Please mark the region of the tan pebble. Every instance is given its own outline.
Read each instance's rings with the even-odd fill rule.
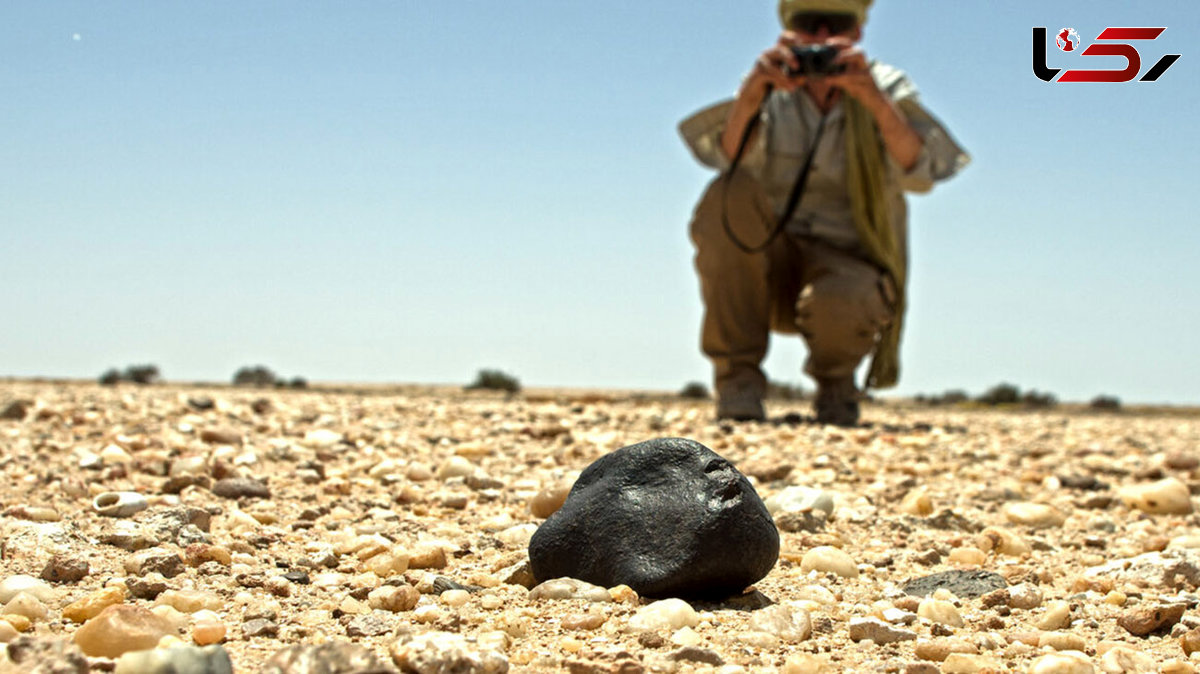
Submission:
[[[19,636],[19,632],[9,623],[6,621],[0,621],[0,643],[8,643]]]
[[[609,594],[613,601],[618,603],[637,604],[639,601],[639,596],[633,589],[626,585],[619,585],[609,589]]]
[[[1043,597],[1042,593],[1038,587],[1029,583],[1022,583],[1008,588],[1008,606],[1013,609],[1024,610],[1030,610],[1041,606],[1043,602]]]
[[[533,516],[539,518],[547,518],[559,509],[565,501],[570,490],[570,485],[554,484],[543,489],[534,496],[529,505],[530,511]]]
[[[1200,651],[1200,627],[1190,629],[1180,637],[1180,644],[1185,654],[1189,656],[1195,652]]]
[[[1001,527],[986,527],[976,538],[976,546],[985,551],[989,551],[1008,556],[1019,557],[1030,553],[1032,549],[1024,539],[1012,531]]]
[[[1159,670],[1160,674],[1196,674],[1197,670],[1195,666],[1187,662],[1176,660],[1171,660],[1162,664]]]
[[[1004,514],[1008,521],[1015,524],[1037,528],[1046,528],[1062,526],[1066,519],[1065,515],[1053,506],[1047,504],[1026,502],[1009,503],[1003,510]]]
[[[1117,646],[1102,654],[1100,658],[1100,669],[1104,672],[1114,672],[1118,674],[1128,672],[1150,672],[1155,670],[1155,662],[1150,656],[1127,646]]]
[[[559,639],[559,647],[564,651],[571,653],[577,653],[583,648],[584,643],[576,639],[570,637]]]
[[[914,652],[917,657],[923,660],[942,662],[952,653],[977,654],[979,649],[972,643],[964,639],[950,638],[937,638],[935,639],[918,641],[914,648]]]
[[[438,546],[428,545],[419,545],[410,553],[408,561],[408,567],[414,569],[438,569],[445,568],[447,564],[447,557],[444,549]]]
[[[1059,600],[1047,602],[1045,611],[1042,616],[1035,624],[1036,627],[1044,631],[1052,631],[1066,628],[1070,623],[1070,604],[1065,601]]]
[[[39,599],[29,592],[21,592],[11,599],[3,608],[3,612],[8,615],[23,616],[31,620],[40,620],[44,618],[49,614],[49,610]]]
[[[1075,651],[1065,651],[1045,655],[1034,661],[1028,674],[1094,674],[1095,670],[1089,659],[1084,653]]]
[[[185,554],[186,561],[189,566],[196,567],[202,564],[210,561],[214,561],[226,566],[230,566],[232,562],[232,558],[231,553],[228,549],[221,546],[202,544],[189,545],[186,549]]]
[[[1001,661],[988,656],[974,654],[952,653],[946,659],[941,666],[941,673],[946,674],[981,674],[985,672],[992,672],[1005,671]]]
[[[1120,497],[1127,506],[1152,514],[1190,514],[1193,509],[1188,486],[1178,479],[1171,477],[1149,484],[1128,486],[1120,490]]]
[[[570,630],[594,630],[600,628],[605,622],[605,618],[602,614],[596,613],[571,613],[562,619],[562,628]]]
[[[697,646],[703,642],[703,638],[691,627],[685,626],[674,631],[671,636],[670,642],[678,646],[685,647]]]
[[[1170,628],[1182,619],[1186,607],[1182,604],[1173,604],[1160,606],[1133,609],[1120,616],[1117,624],[1135,636],[1144,637],[1154,632]]]
[[[486,610],[494,610],[504,606],[504,599],[496,595],[492,595],[488,594],[480,598],[480,607]]]
[[[203,646],[220,643],[224,640],[227,632],[227,627],[223,622],[217,621],[198,621],[192,628],[192,639],[195,644]]]
[[[406,479],[416,482],[426,481],[432,479],[434,475],[432,469],[426,464],[418,462],[410,463],[405,473]]]
[[[919,487],[909,491],[904,497],[898,507],[898,510],[902,513],[920,517],[924,517],[932,514],[934,508],[932,500],[928,493],[928,489],[923,487]]]
[[[410,557],[403,548],[395,547],[390,550],[368,558],[363,566],[368,570],[381,578],[387,578],[402,574],[410,567]]]
[[[452,589],[441,593],[439,600],[448,606],[457,607],[464,605],[470,600],[470,593],[465,590],[457,589]]]
[[[1079,635],[1067,632],[1056,631],[1042,633],[1039,637],[1038,646],[1042,648],[1048,647],[1058,651],[1083,651],[1086,647],[1086,641]]]
[[[393,612],[410,611],[416,606],[420,598],[420,593],[413,587],[409,585],[394,586],[386,585],[371,591],[368,595],[368,603],[371,608]]]
[[[948,561],[955,564],[979,566],[985,564],[987,560],[987,555],[982,551],[973,547],[962,547],[953,549],[948,556]]]
[[[153,649],[162,637],[174,632],[174,627],[168,621],[143,607],[119,604],[109,606],[94,617],[86,621],[75,633],[73,640],[87,656],[115,658],[126,652]]]
[[[107,607],[123,603],[126,596],[126,589],[120,585],[114,585],[92,593],[64,607],[62,612],[63,618],[76,623],[82,623],[98,615]]]
[[[218,596],[207,592],[192,590],[167,590],[158,595],[155,601],[155,605],[163,605],[170,606],[183,613],[191,614],[205,609],[214,610],[222,608],[224,604],[223,600]]]
[[[27,616],[16,614],[4,614],[0,616],[0,621],[5,622],[12,626],[15,630],[22,633],[28,631],[32,625],[32,620]]]
[[[848,554],[837,548],[823,545],[814,548],[805,553],[801,562],[801,570],[806,573],[813,571],[825,573],[832,573],[845,578],[858,578],[859,572],[854,561]]]
[[[780,674],[830,674],[836,670],[831,665],[829,656],[825,655],[799,654],[788,655]]]
[[[1107,593],[1104,600],[1107,603],[1116,606],[1123,606],[1127,600],[1127,596],[1122,592],[1114,590]]]
[[[929,598],[922,601],[919,606],[917,612],[920,617],[928,619],[934,622],[955,627],[963,627],[965,623],[956,607],[949,601]]]

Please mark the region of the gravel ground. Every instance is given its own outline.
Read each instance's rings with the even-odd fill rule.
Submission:
[[[108,602],[153,609],[183,644],[221,642],[238,672],[259,672],[275,652],[294,644],[348,641],[374,650],[383,662],[451,671],[453,657],[438,643],[456,636],[466,671],[512,671],[1049,672],[1196,671],[1187,651],[1200,647],[1200,528],[1191,493],[1200,491],[1200,416],[1184,414],[995,411],[868,404],[861,428],[843,429],[810,424],[804,402],[771,404],[772,423],[716,424],[708,402],[599,392],[529,392],[515,397],[445,388],[262,390],[165,385],[143,387],[0,381],[0,484],[0,640],[18,634],[83,640],[80,623]],[[529,536],[585,466],[608,451],[652,437],[690,437],[720,453],[750,477],[762,498],[776,497],[782,540],[780,562],[750,593],[720,604],[654,604],[623,587],[561,600],[530,594],[521,569]],[[900,589],[909,580],[944,571],[977,569],[998,573],[1010,586],[975,598],[942,591],[925,599]],[[833,499],[833,513],[786,510],[796,486]],[[92,669],[112,669],[112,660],[93,656]],[[125,639],[119,624],[104,639]]]

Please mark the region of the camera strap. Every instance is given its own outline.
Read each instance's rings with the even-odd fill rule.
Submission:
[[[812,144],[807,154],[781,214],[765,240],[759,246],[748,246],[735,235],[729,221],[727,211],[727,200],[729,185],[733,175],[736,171],[751,137],[759,122],[760,114],[754,115],[747,124],[729,168],[723,178],[721,205],[721,217],[724,230],[733,243],[745,253],[758,253],[764,251],[777,237],[783,230],[793,214],[803,195],[813,161],[823,133],[825,123],[828,113],[822,113],[813,135]]]

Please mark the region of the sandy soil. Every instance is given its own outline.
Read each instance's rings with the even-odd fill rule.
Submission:
[[[288,644],[343,640],[369,646],[386,659],[398,633],[450,632],[469,637],[472,648],[502,652],[512,671],[896,671],[1194,671],[1183,645],[1199,622],[1200,518],[1189,512],[1155,513],[1149,502],[1183,483],[1186,510],[1200,487],[1200,417],[1183,414],[994,411],[868,404],[862,428],[842,429],[808,424],[806,403],[772,403],[768,412],[781,423],[716,424],[709,403],[601,392],[537,392],[514,396],[429,387],[288,391],[164,385],[146,387],[0,381],[0,411],[19,399],[29,403],[22,419],[0,420],[0,581],[20,573],[40,577],[52,556],[89,563],[80,580],[56,582],[26,629],[38,636],[72,636],[80,627],[64,616],[64,608],[113,584],[139,588],[126,604],[196,606],[146,587],[145,551],[176,553],[185,562],[160,584],[215,612],[237,672],[257,672],[270,655]],[[530,504],[552,500],[589,462],[618,447],[665,435],[693,438],[725,456],[751,478],[763,499],[798,485],[832,494],[837,507],[828,522],[785,516],[780,563],[749,595],[723,603],[698,605],[697,625],[646,632],[633,629],[633,616],[650,602],[617,590],[615,602],[531,599],[515,574],[537,522]],[[923,605],[898,589],[910,579],[949,569],[996,571],[1020,590],[977,598],[945,596]],[[130,517],[105,517],[94,511],[93,497],[108,491],[138,491],[150,507]],[[887,644],[850,640],[850,621],[873,616],[916,639]],[[210,516],[206,531],[162,534],[162,513],[197,508]],[[264,482],[270,495],[224,498],[212,492],[217,480],[239,477]],[[820,546],[838,547],[852,559],[856,578],[829,572],[807,553]],[[755,609],[774,602],[798,611],[789,629],[754,621]],[[415,587],[420,602],[404,611],[380,599],[382,587]],[[196,616],[180,620],[182,641],[191,642]],[[1141,626],[1181,604],[1145,637]],[[1046,655],[1058,649],[1082,653],[1057,660]]]

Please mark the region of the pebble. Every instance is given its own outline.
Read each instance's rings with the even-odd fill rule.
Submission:
[[[937,623],[954,627],[963,627],[965,623],[956,607],[950,601],[928,598],[920,602],[917,613],[921,617]]]
[[[812,571],[817,571],[823,573],[833,573],[844,578],[858,578],[859,572],[853,559],[845,552],[835,547],[829,546],[818,546],[806,552],[801,561],[801,570],[806,573]]]
[[[210,444],[223,445],[241,445],[243,441],[242,434],[235,429],[224,427],[218,427],[214,428],[207,428],[200,431],[200,441]]]
[[[75,583],[87,576],[90,570],[88,562],[72,555],[58,554],[52,556],[41,572],[41,578],[47,581],[65,583]]]
[[[233,667],[230,657],[223,647],[214,645],[205,647],[176,646],[171,648],[147,650],[126,653],[118,659],[113,670],[114,674],[233,674]]]
[[[1008,521],[1015,524],[1037,528],[1061,527],[1066,520],[1065,515],[1055,507],[1047,504],[1024,502],[1007,504],[1002,511]]]
[[[917,639],[917,634],[909,630],[898,628],[876,618],[855,617],[849,621],[849,638],[855,642],[868,640],[880,645],[913,640]]]
[[[19,636],[19,631],[7,621],[0,620],[0,643],[8,643]],[[1,659],[0,662],[4,662]]]
[[[126,589],[119,585],[113,585],[94,592],[64,607],[62,611],[63,618],[72,622],[82,623],[97,616],[106,609],[111,606],[122,604],[126,596]]]
[[[607,589],[583,581],[570,578],[560,578],[546,581],[533,588],[529,593],[529,598],[536,600],[564,600],[579,599],[591,602],[609,602],[613,601],[611,594]]]
[[[1095,669],[1086,655],[1082,652],[1064,651],[1042,656],[1032,663],[1029,674],[1095,674]]]
[[[154,599],[167,590],[168,588],[165,577],[158,573],[150,573],[143,576],[134,576],[128,577],[125,581],[125,585],[128,590],[130,595],[137,598],[144,599]]]
[[[945,661],[953,653],[971,654],[978,654],[978,648],[972,643],[964,639],[952,638],[934,638],[936,639],[918,641],[914,647],[914,653],[919,659],[940,662]]]
[[[1190,656],[1194,652],[1200,651],[1200,627],[1194,627],[1179,637],[1180,644],[1185,654]]]
[[[781,674],[831,674],[836,671],[832,666],[828,655],[816,655],[804,653],[788,655],[781,670]]]
[[[1008,584],[1004,577],[993,572],[981,570],[952,570],[920,577],[906,582],[900,589],[907,594],[922,597],[928,596],[940,589],[947,590],[957,597],[966,598],[975,598],[996,590],[1006,588]]]
[[[1127,646],[1115,646],[1100,656],[1100,670],[1108,674],[1120,674],[1138,672],[1155,672],[1155,660],[1148,655],[1137,651]]]
[[[529,508],[532,515],[538,518],[547,518],[559,509],[565,501],[572,485],[559,483],[548,486],[537,493],[530,502]]]
[[[1047,603],[1045,611],[1041,617],[1035,624],[1038,629],[1046,631],[1051,631],[1064,629],[1070,625],[1070,618],[1071,608],[1068,602],[1060,600],[1055,600]]]
[[[242,633],[245,638],[264,637],[268,637],[273,638],[278,636],[279,629],[279,625],[272,620],[258,618],[243,622],[242,627]]]
[[[1118,624],[1132,635],[1140,637],[1144,637],[1161,630],[1167,630],[1181,620],[1186,608],[1185,604],[1173,604],[1171,605],[1133,609],[1122,614],[1118,620]]]
[[[260,481],[250,478],[235,477],[220,479],[214,484],[211,490],[215,495],[230,499],[253,498],[265,499],[270,497],[270,491],[267,485]]]
[[[192,590],[167,590],[157,597],[157,604],[170,606],[182,613],[190,614],[203,610],[217,611],[223,608],[225,604],[224,600],[215,594],[208,592]]]
[[[639,609],[628,621],[628,626],[631,631],[641,632],[667,630],[673,631],[685,627],[696,627],[699,623],[699,615],[687,602],[677,598],[670,598],[653,602]]]
[[[454,478],[460,477],[464,478],[475,473],[477,467],[468,459],[462,456],[455,455],[448,458],[439,468],[437,473],[437,477],[442,480],[448,480]]]
[[[20,633],[27,632],[32,627],[32,623],[31,619],[23,615],[8,614],[4,614],[0,616],[0,622],[3,622],[10,626]]]
[[[954,653],[947,657],[940,668],[942,674],[971,674],[1004,671],[1004,665],[994,658],[982,655]]]
[[[749,627],[753,630],[771,635],[786,643],[797,643],[808,639],[812,632],[811,617],[807,611],[785,604],[773,604],[773,605],[754,611],[749,622]]]
[[[216,614],[209,611],[202,611],[201,615],[197,615],[191,629],[192,640],[198,645],[202,646],[221,643],[227,635],[227,627]]]
[[[393,670],[370,649],[364,646],[345,642],[328,642],[315,645],[302,644],[290,646],[277,651],[267,660],[260,674],[383,674]]]
[[[27,593],[42,601],[51,601],[55,595],[53,588],[46,583],[32,576],[18,574],[7,577],[0,584],[0,603],[6,603],[18,594]]]
[[[9,615],[22,616],[30,620],[37,621],[41,620],[47,616],[49,611],[45,605],[31,593],[22,592],[14,597],[5,604],[3,608],[3,614]]]
[[[904,497],[899,504],[898,509],[901,513],[918,517],[925,517],[931,515],[934,510],[933,502],[926,488],[921,487],[913,489],[906,493]]]
[[[470,643],[462,635],[436,631],[417,635],[404,635],[394,642],[389,650],[394,663],[403,671],[424,674],[452,673],[457,674],[503,674],[509,670],[509,660],[499,651]]]
[[[563,618],[561,624],[564,629],[571,630],[595,630],[601,627],[605,623],[606,619],[604,615],[599,613],[572,613]]]
[[[1128,486],[1120,490],[1120,497],[1127,506],[1152,514],[1190,514],[1193,510],[1189,489],[1186,484],[1173,476],[1148,484]]]
[[[1050,632],[1043,632],[1039,636],[1037,645],[1041,648],[1050,648],[1057,651],[1084,651],[1086,647],[1086,642],[1083,637],[1073,633],[1060,631],[1052,631]]]
[[[1005,556],[1019,557],[1032,553],[1032,548],[1022,537],[1008,529],[994,526],[985,528],[976,539],[978,547],[985,551],[991,551]]]
[[[116,658],[127,652],[154,648],[163,637],[175,632],[174,625],[164,618],[143,607],[119,604],[107,607],[96,616],[88,620],[75,632],[74,641],[85,654],[94,657]]]
[[[107,492],[97,495],[93,501],[93,510],[99,514],[108,517],[122,518],[129,517],[148,508],[149,504],[145,497],[135,492],[123,491],[125,492]]]
[[[1007,604],[1011,609],[1028,610],[1041,606],[1043,601],[1043,596],[1040,590],[1034,585],[1027,583],[1023,583],[1009,587],[1008,594]]]
[[[820,489],[801,486],[791,486],[767,498],[764,502],[769,513],[776,515],[780,513],[816,510],[824,511],[827,516],[832,516],[835,506],[833,495]]]
[[[367,597],[369,607],[373,609],[394,612],[410,611],[416,606],[420,598],[420,594],[417,589],[409,585],[386,585],[370,591]]]

